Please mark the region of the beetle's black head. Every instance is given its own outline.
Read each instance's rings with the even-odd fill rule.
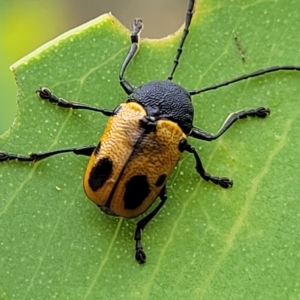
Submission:
[[[169,80],[163,81],[155,81],[149,82],[135,89],[128,97],[127,102],[136,102],[142,105],[145,109],[148,115],[153,117],[158,120],[161,119],[167,119],[176,122],[180,126],[184,133],[189,134],[193,126],[193,116],[194,112],[189,93],[179,85]]]

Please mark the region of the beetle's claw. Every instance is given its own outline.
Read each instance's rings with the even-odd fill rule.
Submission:
[[[219,178],[219,185],[223,188],[229,188],[233,186],[233,181],[226,177],[223,177]]]
[[[6,152],[4,152],[0,151],[0,161],[3,162],[1,161],[5,161],[9,160],[9,154]]]
[[[233,181],[226,177],[222,177],[210,176],[210,174],[207,180],[206,178],[207,182],[209,180],[215,184],[221,186],[223,188],[229,188],[233,186]]]
[[[256,111],[256,116],[262,118],[264,118],[270,114],[271,112],[269,108],[261,107],[259,107]]]
[[[135,257],[136,261],[140,264],[144,264],[146,261],[146,256],[145,252],[144,252],[142,247],[138,248],[137,247]]]
[[[36,92],[41,99],[46,100],[47,100],[51,98],[52,94],[48,88],[43,87],[38,89],[37,88]]]

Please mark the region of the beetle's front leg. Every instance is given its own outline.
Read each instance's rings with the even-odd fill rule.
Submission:
[[[107,116],[111,116],[115,113],[114,112],[113,110],[104,109],[92,106],[91,105],[77,102],[69,101],[59,97],[55,96],[48,88],[42,87],[43,88],[39,88],[36,92],[40,99],[45,100],[46,100],[63,108],[81,109],[90,110],[94,111],[99,112]]]

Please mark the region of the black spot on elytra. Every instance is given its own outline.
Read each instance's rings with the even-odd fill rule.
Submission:
[[[184,151],[187,144],[187,140],[185,138],[181,138],[183,139],[180,139],[178,146],[179,151],[182,152]]]
[[[131,177],[129,181],[127,182],[124,197],[124,205],[125,209],[135,209],[139,207],[143,202],[150,192],[150,187],[146,175],[137,175],[132,177]]]
[[[91,171],[88,182],[89,182],[89,185],[93,191],[96,191],[103,186],[106,181],[110,178],[112,171],[113,164],[111,160],[109,158],[105,157],[100,160],[96,164]]]
[[[155,184],[157,188],[158,187],[159,187],[164,183],[167,176],[166,174],[161,174],[163,175],[160,175]]]

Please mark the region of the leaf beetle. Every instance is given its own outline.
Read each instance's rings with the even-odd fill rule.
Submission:
[[[127,95],[127,99],[113,110],[100,108],[77,102],[72,102],[56,96],[47,88],[43,87],[36,91],[40,99],[45,100],[67,109],[83,109],[99,112],[109,117],[105,130],[97,145],[63,149],[39,153],[33,153],[28,156],[0,151],[0,162],[12,160],[23,162],[35,162],[54,155],[71,152],[77,155],[84,155],[90,157],[84,176],[83,182],[86,195],[104,212],[108,215],[127,218],[135,218],[147,211],[157,198],[161,200],[153,210],[137,222],[134,238],[135,242],[135,259],[141,264],[146,262],[146,256],[141,241],[142,231],[163,206],[167,199],[166,182],[185,150],[193,155],[196,162],[196,170],[203,179],[225,188],[230,188],[234,184],[229,178],[213,176],[206,172],[194,147],[189,144],[188,137],[209,141],[213,141],[225,133],[237,120],[249,117],[264,118],[271,113],[269,108],[260,107],[230,114],[216,134],[211,134],[193,125],[194,110],[191,100],[191,96],[199,94],[257,76],[282,70],[293,71],[300,71],[300,67],[294,66],[276,66],[258,70],[224,82],[201,89],[190,91],[173,82],[173,76],[176,71],[193,16],[195,0],[188,0],[188,5],[183,32],[181,38],[169,77],[165,80],[159,81],[152,81],[136,87],[123,76],[127,67],[137,53],[139,48],[140,35],[143,25],[141,19],[134,19],[131,36],[131,44],[120,70],[119,77],[120,84]]]

